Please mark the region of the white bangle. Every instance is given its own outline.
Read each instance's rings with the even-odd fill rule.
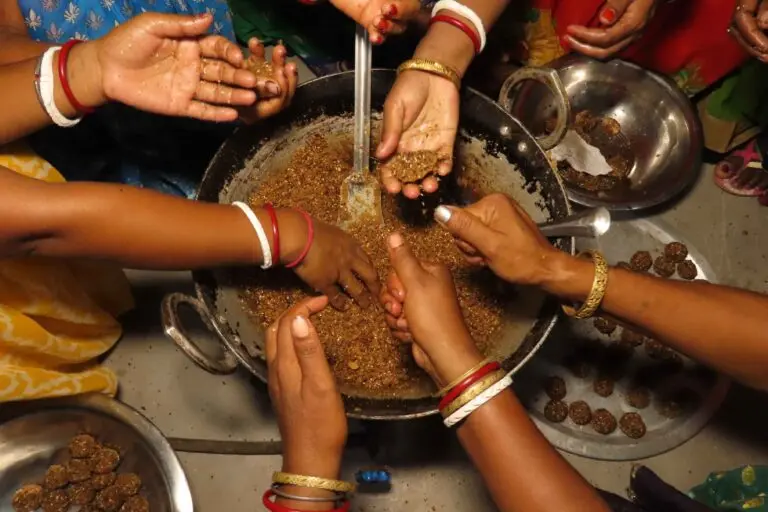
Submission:
[[[35,75],[36,76],[35,87],[39,102],[50,118],[57,126],[66,128],[77,125],[82,119],[82,117],[78,117],[74,119],[69,119],[62,114],[56,105],[54,96],[55,82],[53,70],[54,58],[55,54],[60,50],[60,47],[51,47],[45,51],[39,60]]]
[[[466,418],[479,408],[495,397],[509,387],[512,383],[511,371],[501,379],[465,405],[444,420],[444,425],[449,429]]]
[[[268,239],[261,223],[249,205],[239,201],[236,201],[231,204],[237,207],[243,211],[252,225],[258,237],[263,257],[263,263],[260,267],[265,270],[272,267],[272,254]]]
[[[473,25],[480,38],[480,52],[482,52],[486,45],[487,38],[485,29],[482,21],[475,11],[455,0],[441,0],[436,3],[432,9],[431,18],[437,15],[439,11],[444,10],[452,11],[470,21]]]

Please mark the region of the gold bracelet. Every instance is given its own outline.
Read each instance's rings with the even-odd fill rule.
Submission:
[[[275,484],[292,485],[306,488],[319,489],[343,493],[351,493],[355,491],[356,485],[349,482],[295,474],[282,472],[275,472],[272,477]]]
[[[450,416],[455,412],[481,394],[486,390],[502,379],[507,374],[502,368],[484,377],[472,385],[441,411],[442,416],[446,418]]]
[[[436,61],[424,59],[411,59],[404,62],[397,68],[398,75],[404,71],[412,70],[425,72],[431,74],[444,78],[450,81],[459,89],[461,88],[461,79],[459,73],[453,69]]]
[[[468,377],[490,362],[491,362],[491,358],[485,358],[480,362],[476,365],[471,368],[435,393],[433,396],[440,397],[444,395],[454,387]]]
[[[605,259],[599,251],[584,251],[577,256],[580,257],[585,255],[591,257],[595,265],[595,275],[591,290],[586,300],[578,310],[566,305],[562,305],[563,311],[569,316],[579,319],[585,319],[593,316],[600,306],[606,292],[608,281],[608,273],[609,267]]]

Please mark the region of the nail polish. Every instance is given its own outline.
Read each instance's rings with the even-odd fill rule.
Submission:
[[[381,19],[377,25],[378,30],[383,31],[381,32],[386,32],[388,28],[388,23],[385,19]]]
[[[389,8],[389,15],[392,16],[397,16],[398,12],[398,10],[395,4],[391,4]]]
[[[601,17],[601,21],[606,24],[612,23],[616,18],[617,14],[615,9],[609,7],[603,10]]]

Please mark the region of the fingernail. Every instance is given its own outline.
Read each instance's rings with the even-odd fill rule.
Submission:
[[[446,224],[450,219],[452,215],[451,211],[448,207],[441,205],[436,208],[434,212],[434,217],[436,221],[442,224]]]
[[[392,313],[392,305],[390,302],[386,302],[384,307],[387,312]]]
[[[276,96],[280,94],[281,90],[280,91],[280,87],[276,82],[268,81],[266,87],[267,91],[271,94]]]
[[[399,233],[392,233],[388,239],[389,246],[394,249],[398,248],[403,245],[404,241],[401,234]]]
[[[388,22],[384,19],[381,19],[377,25],[377,28],[382,31],[386,31],[388,27]]]
[[[401,329],[407,329],[408,325],[406,320],[403,318],[401,318],[396,321],[396,323],[397,327]]]
[[[391,4],[389,7],[389,15],[391,16],[395,16],[398,14],[398,10],[395,4]]]
[[[291,325],[292,331],[293,336],[300,338],[304,338],[308,337],[309,333],[309,324],[305,318],[301,316],[297,316],[293,321]]]
[[[615,10],[615,9],[609,7],[609,8],[604,9],[601,15],[601,21],[604,23],[612,23],[615,19],[617,14]]]
[[[383,41],[383,37],[380,35],[375,35],[373,43],[376,44],[381,44]]]

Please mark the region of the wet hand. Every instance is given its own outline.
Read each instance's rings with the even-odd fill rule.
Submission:
[[[282,315],[267,331],[266,348],[269,393],[278,418],[279,427],[283,444],[283,471],[334,479],[338,477],[343,449],[347,435],[347,424],[342,400],[326,358],[323,347],[310,320],[311,315],[320,312],[328,303],[326,297],[314,297],[300,302]]]
[[[116,28],[102,39],[94,41],[95,59],[98,64],[98,77],[105,99],[117,101],[154,113],[175,116],[183,116],[212,121],[234,121],[238,115],[235,106],[253,104],[257,94],[252,90],[256,83],[255,75],[241,68],[244,58],[239,47],[222,36],[205,35],[214,18],[207,14],[194,17],[155,13],[144,13]]]
[[[402,34],[407,28],[408,22],[416,18],[421,8],[420,0],[330,0],[334,6],[360,25],[365,26],[369,34],[370,40],[373,44],[380,44],[384,42],[387,36]]]
[[[599,19],[603,27],[599,28],[592,28],[574,25],[567,27],[566,41],[572,48],[580,53],[599,59],[606,59],[619,53],[641,37],[644,30],[652,18],[658,0],[608,0],[599,13]]]
[[[329,298],[332,306],[337,309],[344,310],[348,307],[348,297],[352,298],[360,307],[367,308],[372,302],[371,296],[378,297],[380,286],[377,271],[371,260],[354,238],[339,228],[314,219],[314,239],[307,255],[301,264],[295,268],[296,274],[307,284]],[[286,264],[294,260],[301,252],[305,246],[308,236],[305,221],[299,213],[293,210],[281,211],[279,223],[286,243],[280,243],[286,250],[281,256],[282,263]]]
[[[563,254],[551,245],[525,211],[515,202],[507,196],[500,194],[492,194],[465,208],[439,206],[435,212],[435,219],[455,237],[457,246],[471,264],[486,265],[499,277],[509,282],[528,285],[540,285],[548,276],[552,262]]]
[[[459,93],[455,85],[448,79],[420,71],[404,71],[397,79],[385,102],[382,139],[376,151],[376,157],[381,160],[387,160],[399,152],[410,152],[422,150],[436,151],[442,160],[435,172],[439,176],[445,176],[451,172],[454,143],[457,134],[459,115]],[[419,184],[403,184],[392,175],[385,162],[380,168],[382,183],[389,194],[396,194],[402,191],[405,196],[411,199],[417,199],[422,192],[433,193],[438,189],[438,179],[432,176],[426,178]]]
[[[263,70],[271,73],[265,77],[256,72],[256,83],[255,88],[257,100],[250,105],[239,109],[240,117],[243,121],[249,124],[274,115],[289,106],[295,93],[298,82],[298,72],[296,64],[287,62],[287,49],[282,45],[278,45],[273,49],[271,62],[267,65],[264,46],[255,38],[251,38],[248,43],[250,55],[243,64],[244,70]]]
[[[731,28],[728,30],[731,34],[744,48],[747,52],[761,61],[768,63],[768,38],[764,31],[768,29],[768,2],[755,0],[739,0],[735,9]]]
[[[418,260],[399,234],[395,233],[389,237],[389,253],[393,269],[388,277],[386,286],[381,290],[380,299],[387,312],[387,322],[395,337],[404,342],[413,342],[413,353],[417,364],[430,374],[439,385],[449,382],[483,358],[477,349],[465,324],[450,271],[446,266]]]

